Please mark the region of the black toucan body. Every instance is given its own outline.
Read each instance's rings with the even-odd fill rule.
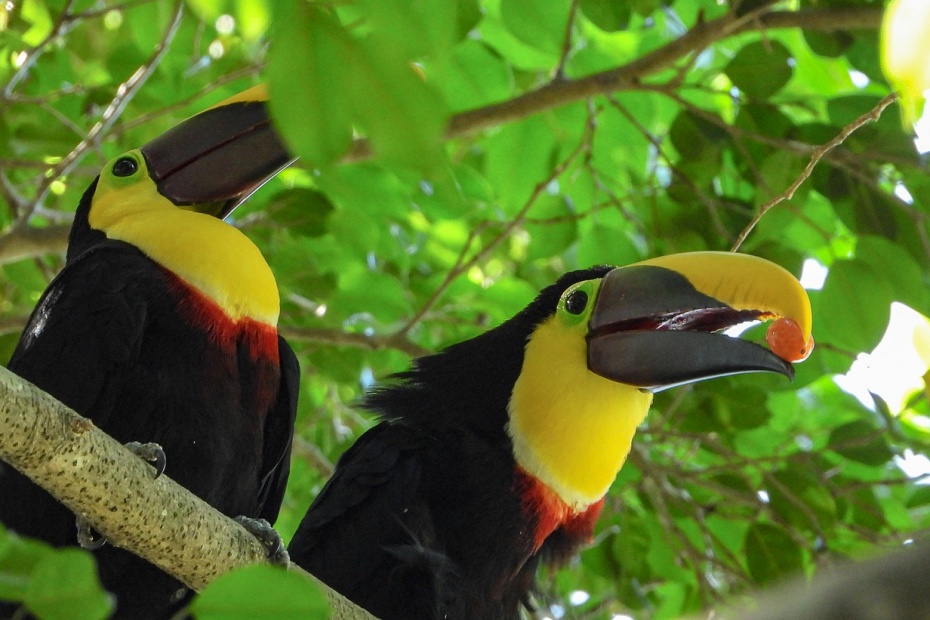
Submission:
[[[627,456],[635,429],[646,416],[654,390],[712,377],[751,371],[771,371],[793,377],[792,365],[762,346],[713,332],[750,320],[790,317],[809,343],[811,306],[803,289],[787,271],[760,258],[723,253],[695,253],[669,256],[622,268],[603,267],[569,273],[545,290],[517,316],[485,334],[419,360],[392,383],[373,392],[364,404],[383,418],[343,455],[332,477],[307,512],[288,549],[292,560],[381,619],[515,619],[528,601],[539,562],[559,564],[590,539],[606,493]]]
[[[82,197],[70,235],[66,264],[42,296],[9,363],[9,368],[82,414],[119,441],[157,442],[167,456],[166,474],[227,515],[276,520],[287,480],[299,375],[296,357],[277,331],[279,300],[276,283],[257,247],[222,218],[290,160],[271,130],[263,97],[252,89],[193,117],[142,147],[111,160]],[[107,544],[95,553],[104,588],[116,595],[118,618],[168,618],[187,595],[180,582],[128,552]],[[15,531],[60,546],[75,545],[75,516],[27,478],[0,462],[0,522]]]

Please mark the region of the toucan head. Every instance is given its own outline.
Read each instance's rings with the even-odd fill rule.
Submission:
[[[186,209],[223,219],[263,184],[294,160],[272,128],[266,103],[267,97],[265,86],[256,86],[236,95],[186,120],[139,148],[124,153],[109,161],[82,200],[72,232],[71,246],[86,245],[85,237],[94,231],[103,232],[114,221],[142,209]]]
[[[793,378],[792,361],[804,356],[777,346],[778,352],[719,332],[751,320],[787,319],[806,349],[812,347],[810,302],[799,282],[786,270],[768,261],[748,255],[719,252],[696,252],[656,258],[625,267],[603,267],[565,275],[527,308],[540,317],[530,333],[508,407],[508,429],[518,464],[557,492],[568,503],[580,509],[603,496],[627,456],[635,429],[644,419],[656,390],[701,380],[745,372],[774,372]]]

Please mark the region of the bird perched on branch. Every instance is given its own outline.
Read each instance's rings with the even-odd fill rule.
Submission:
[[[812,344],[810,303],[798,281],[781,267],[755,257],[725,253],[694,253],[668,256],[621,268],[601,267],[565,274],[512,319],[480,336],[414,362],[413,367],[367,397],[366,407],[381,416],[381,422],[363,435],[341,458],[334,474],[309,509],[289,546],[290,559],[381,619],[512,619],[528,601],[539,563],[559,564],[590,540],[606,494],[628,454],[635,431],[646,415],[656,389],[742,372],[769,371],[794,376],[790,361],[803,357]],[[761,345],[714,333],[744,321],[779,318],[774,353]]]
[[[80,200],[70,235],[65,266],[46,290],[30,318],[8,367],[88,418],[106,432],[122,442],[156,442],[144,452],[152,459],[167,455],[166,474],[227,515],[276,520],[287,480],[299,375],[296,357],[277,331],[279,297],[275,279],[256,245],[222,219],[291,160],[270,126],[263,91],[251,89],[189,119],[139,149],[128,151],[108,162]],[[107,545],[95,553],[103,586],[116,595],[118,617],[168,618],[186,595],[181,583],[129,552]],[[75,543],[75,517],[54,498],[13,469],[5,466],[0,473],[0,522],[12,530],[62,547]]]

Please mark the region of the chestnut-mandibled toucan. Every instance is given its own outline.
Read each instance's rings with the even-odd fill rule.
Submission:
[[[227,515],[276,520],[286,484],[299,378],[298,361],[278,332],[279,294],[272,272],[254,243],[221,219],[291,160],[270,126],[263,92],[251,89],[189,119],[139,149],[126,152],[107,163],[80,200],[70,234],[65,266],[40,298],[9,364],[10,369],[92,420],[97,426],[121,442],[155,442],[164,449],[167,475]],[[182,583],[128,552],[107,544],[95,553],[103,586],[117,597],[117,617],[169,617],[186,596]],[[60,546],[75,545],[75,516],[43,490],[10,467],[0,463],[0,522],[12,530]]]
[[[333,476],[310,507],[289,546],[290,559],[383,620],[518,618],[521,605],[527,605],[538,563],[561,563],[590,539],[605,496],[629,452],[634,432],[647,414],[655,390],[703,379],[751,371],[771,371],[793,377],[792,364],[762,346],[713,332],[747,321],[783,317],[792,320],[804,343],[810,343],[811,315],[808,297],[796,279],[779,266],[752,256],[710,252],[673,255],[619,268],[600,267],[569,273],[547,288],[518,315],[484,334],[419,360],[393,382],[370,393],[364,405],[383,419],[342,456]]]

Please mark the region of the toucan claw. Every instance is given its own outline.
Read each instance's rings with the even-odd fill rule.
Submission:
[[[76,518],[77,540],[79,545],[84,549],[90,551],[95,551],[106,545],[107,538],[92,528],[89,522],[78,515]]]
[[[290,562],[289,555],[284,545],[282,537],[267,520],[259,518],[252,518],[240,515],[233,519],[247,530],[266,548],[268,562],[272,564],[287,567]]]
[[[142,459],[152,464],[155,470],[155,474],[154,479],[157,479],[165,471],[166,465],[166,454],[159,444],[152,442],[144,443],[133,441],[125,444],[125,447]]]

